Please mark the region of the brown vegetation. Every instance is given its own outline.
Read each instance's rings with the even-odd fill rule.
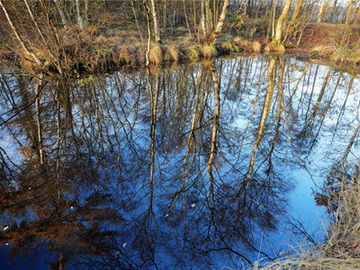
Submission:
[[[309,269],[307,270],[324,269],[335,270],[356,269],[360,269],[360,240],[359,236],[360,232],[360,180],[359,175],[356,175],[347,182],[344,178],[338,179],[341,183],[339,188],[335,194],[329,194],[333,201],[328,207],[336,205],[336,209],[331,209],[334,211],[334,218],[327,230],[326,241],[316,246],[308,247],[304,246],[297,249],[295,255],[279,259],[264,266],[260,267],[254,267],[253,269],[275,270],[276,269]]]
[[[146,51],[149,50],[149,61],[151,65],[213,58],[219,55],[230,54],[240,52],[263,53],[305,52],[312,58],[326,58],[338,64],[342,63],[360,65],[360,49],[357,43],[360,37],[359,12],[350,6],[344,14],[343,24],[339,24],[334,18],[341,18],[340,14],[334,14],[335,6],[317,11],[315,4],[307,4],[300,0],[295,1],[296,6],[274,9],[274,1],[255,1],[237,9],[232,8],[227,12],[229,2],[219,2],[218,7],[202,3],[184,3],[182,7],[170,6],[156,6],[156,1],[150,1],[145,10],[141,1],[123,2],[74,6],[67,4],[59,6],[60,1],[38,2],[29,0],[28,2],[1,2],[3,11],[0,15],[0,33],[3,37],[0,55],[3,65],[14,64],[33,73],[48,72],[69,73],[73,70],[91,72],[102,72],[114,67],[129,66],[140,66],[146,64]],[[337,23],[322,23],[327,20]],[[146,16],[152,19],[147,21]],[[354,15],[349,17],[349,12]]]

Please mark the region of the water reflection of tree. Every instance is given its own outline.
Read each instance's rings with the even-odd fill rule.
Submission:
[[[79,268],[162,268],[171,266],[204,268],[224,261],[223,256],[227,257],[229,264],[236,266],[239,259],[251,262],[251,252],[262,252],[262,256],[272,257],[259,248],[260,238],[268,232],[276,229],[279,214],[284,213],[285,195],[291,186],[291,179],[281,171],[284,162],[292,166],[295,155],[281,156],[291,144],[292,134],[302,129],[292,123],[301,122],[306,112],[295,106],[314,103],[297,87],[290,89],[289,80],[298,83],[306,78],[304,70],[297,79],[291,78],[291,63],[283,58],[272,57],[256,61],[246,57],[232,62],[220,60],[215,63],[187,67],[183,69],[156,71],[152,74],[145,71],[131,73],[117,72],[107,77],[99,76],[66,82],[48,78],[49,82],[37,95],[35,79],[28,85],[26,77],[20,78],[9,88],[3,87],[1,94],[6,96],[11,110],[5,117],[14,117],[8,124],[8,131],[18,142],[20,150],[29,149],[22,162],[13,166],[5,155],[5,150],[0,150],[2,185],[1,205],[2,215],[7,217],[11,228],[0,235],[2,243],[10,241],[14,253],[31,248],[37,244],[57,254],[53,262],[54,268],[67,264],[75,265]],[[243,126],[233,125],[236,118],[236,103],[251,102],[242,116],[247,120]],[[31,147],[38,139],[40,128],[44,152],[43,166],[36,146]],[[320,118],[320,122],[325,120],[314,107],[314,119]],[[20,90],[19,101],[13,94]],[[17,225],[17,217],[24,221]],[[304,98],[298,102],[298,93]],[[328,104],[332,102],[336,87]],[[41,127],[36,120],[41,119]],[[31,102],[37,98],[39,103]]]
[[[7,189],[2,192],[0,196],[2,215],[9,222],[5,225],[9,228],[1,234],[1,243],[11,242],[10,254],[14,256],[18,253],[26,254],[32,252],[35,246],[45,246],[48,250],[56,253],[55,261],[48,263],[57,269],[65,266],[68,261],[84,254],[96,255],[104,250],[112,248],[111,241],[105,240],[114,238],[116,234],[115,230],[108,229],[106,225],[118,223],[122,220],[121,215],[109,207],[112,200],[110,195],[99,186],[98,179],[98,173],[86,155],[93,155],[97,154],[87,152],[85,147],[79,143],[69,146],[68,142],[80,141],[74,131],[70,133],[73,137],[67,137],[67,130],[71,128],[73,124],[68,112],[63,115],[60,111],[63,100],[55,98],[56,110],[50,106],[51,100],[47,97],[48,104],[40,104],[39,86],[34,86],[35,90],[30,88],[20,88],[21,95],[20,106],[27,108],[27,114],[18,118],[16,124],[24,127],[25,134],[29,136],[29,142],[25,139],[20,146],[20,150],[32,149],[34,142],[40,141],[39,131],[46,142],[42,147],[40,143],[35,150],[35,156],[28,150],[21,165],[14,168],[11,174],[5,172],[2,181],[7,183]],[[31,103],[24,104],[25,97],[29,99],[35,99],[35,117],[31,117]],[[2,166],[7,167],[14,167],[9,161],[3,159]],[[56,97],[59,97],[58,92],[63,91],[62,96],[66,93],[64,88],[55,88]],[[46,159],[40,152],[46,148]],[[38,123],[47,123],[46,129]],[[15,112],[21,111],[21,108],[13,108]],[[58,142],[54,146],[49,144],[54,141]],[[46,95],[52,95],[50,89]],[[19,130],[17,136],[23,136]],[[78,152],[74,149],[81,149],[83,152]],[[38,133],[32,132],[35,127]],[[55,133],[57,139],[52,138]],[[23,81],[19,80],[21,86]],[[55,119],[51,122],[53,115]]]

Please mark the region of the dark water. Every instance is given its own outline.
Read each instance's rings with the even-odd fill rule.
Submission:
[[[214,62],[159,70],[121,71],[106,75],[92,75],[72,80],[44,77],[42,82],[27,75],[5,72],[1,75],[0,138],[0,224],[1,262],[4,266],[12,258],[9,269],[219,269],[226,266],[237,269],[257,259],[269,260],[291,250],[288,246],[321,240],[324,209],[316,206],[311,190],[317,190],[339,164],[353,164],[358,161],[359,95],[359,77],[332,68],[300,61],[293,57],[240,57],[228,60],[218,59]]]

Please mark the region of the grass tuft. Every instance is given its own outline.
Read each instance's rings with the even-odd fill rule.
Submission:
[[[200,54],[199,49],[196,45],[191,45],[193,46],[186,47],[184,48],[184,52],[187,59],[191,60],[195,60],[199,58]]]
[[[251,48],[252,52],[256,53],[260,53],[261,51],[261,44],[258,42],[256,41],[251,44]]]
[[[264,49],[264,53],[269,53],[284,54],[286,51],[285,47],[283,46],[285,45],[279,44],[277,45],[273,43],[269,43]]]
[[[207,59],[209,59],[213,58],[218,54],[217,50],[213,44],[205,44],[200,47],[200,51],[202,56]]]
[[[234,52],[235,51],[234,47],[230,41],[225,41],[227,42],[223,42],[221,45],[221,48],[223,52],[228,53]]]
[[[316,59],[317,58],[328,58],[333,56],[335,52],[334,48],[331,46],[320,46],[313,48],[310,52],[310,58]]]
[[[179,62],[181,59],[181,54],[179,50],[174,46],[168,46],[170,47],[166,47],[166,49],[164,59],[167,62]]]
[[[160,45],[156,44],[151,49],[149,53],[149,59],[151,63],[158,64],[163,62],[163,60],[164,56],[162,47]]]
[[[233,39],[233,43],[237,45],[241,45],[241,42],[244,40],[240,37],[238,36]]]

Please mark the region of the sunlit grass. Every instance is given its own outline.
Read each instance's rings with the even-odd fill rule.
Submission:
[[[217,50],[213,44],[207,44],[200,46],[200,50],[201,54],[204,58],[209,59],[214,58],[217,54]]]

